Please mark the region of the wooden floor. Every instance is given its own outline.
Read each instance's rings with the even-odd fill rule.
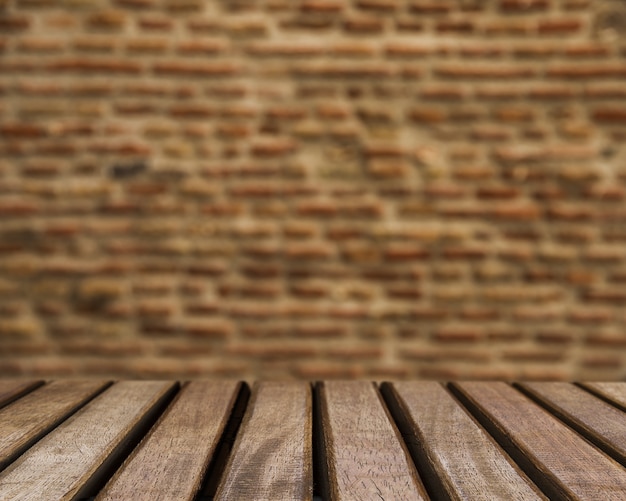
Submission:
[[[160,381],[51,381],[0,381],[0,500],[52,501],[62,499],[135,500],[289,500],[293,499],[400,500],[438,499],[505,500],[547,499],[626,500],[626,383],[543,383],[461,382],[456,383],[410,382],[376,384],[369,382],[263,382],[252,385],[230,381],[196,381],[184,383]]]

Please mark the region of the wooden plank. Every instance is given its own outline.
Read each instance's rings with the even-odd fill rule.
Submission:
[[[310,500],[312,496],[312,405],[311,390],[308,383],[292,382],[266,382],[255,384],[250,401],[226,468],[224,477],[216,493],[215,500]]]
[[[626,383],[620,382],[591,382],[587,383],[582,383],[579,385],[606,400],[625,411],[626,411]]]
[[[99,495],[96,500],[130,500],[137,501],[146,500],[181,501],[194,499],[200,489],[201,483],[236,400],[241,384],[234,382],[216,382],[196,381],[185,385],[172,404]]]
[[[541,383],[528,383],[518,385],[526,392],[538,400],[552,412],[623,465],[626,465],[626,413],[609,404],[580,388],[569,383],[559,382],[543,382]]]
[[[39,380],[0,380],[0,408],[10,403],[45,383]]]
[[[43,499],[58,500],[71,500],[90,496],[94,483],[101,481],[100,477],[126,453],[125,445],[132,441],[133,432],[154,418],[153,414],[168,397],[175,387],[174,383],[129,381],[115,384],[65,421],[16,460],[0,476],[0,499],[39,501]]]
[[[626,472],[616,461],[604,454],[530,399],[505,383],[467,382],[453,385],[459,396],[488,430],[503,446],[529,476],[548,496],[558,498],[604,501],[610,499],[626,499]]]
[[[441,385],[435,382],[403,382],[383,386],[383,392],[418,465],[432,499],[439,500],[486,500],[503,499],[530,500],[547,499],[493,440]]]
[[[326,473],[323,481],[326,498],[336,500],[416,500],[428,498],[411,459],[398,431],[381,401],[381,397],[371,382],[325,382],[319,389],[321,420],[324,441],[322,459],[323,469]]]
[[[100,381],[58,381],[46,385],[30,393],[6,407],[0,410],[0,470],[4,469],[9,463],[46,433],[105,387],[107,383]]]

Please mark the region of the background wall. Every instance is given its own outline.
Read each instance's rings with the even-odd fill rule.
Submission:
[[[160,377],[352,378],[493,378],[612,379],[626,376],[626,37],[626,2],[581,0],[416,1],[388,0],[0,0],[0,375]]]

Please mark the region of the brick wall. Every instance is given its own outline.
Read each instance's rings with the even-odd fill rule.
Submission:
[[[311,378],[497,378],[610,379],[626,377],[626,2],[619,0],[301,0],[0,0],[0,376],[35,375],[57,376]]]

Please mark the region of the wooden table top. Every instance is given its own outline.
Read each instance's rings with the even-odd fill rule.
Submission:
[[[237,381],[63,381],[0,381],[0,500],[58,500],[62,499],[131,500],[304,500],[308,499],[377,500],[461,499],[480,500],[572,499],[626,500],[626,383],[602,383],[406,382],[376,384],[371,382],[259,382],[251,386]]]

